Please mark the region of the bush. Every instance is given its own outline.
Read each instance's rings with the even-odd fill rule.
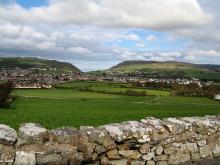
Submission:
[[[10,94],[12,91],[13,87],[13,83],[11,82],[7,82],[0,84],[0,107],[4,108],[8,108],[13,99],[10,95]]]
[[[202,87],[201,88],[198,84],[194,83],[190,83],[192,84],[182,85],[175,85],[172,90],[172,94],[176,96],[202,96],[206,97],[213,98],[214,95],[220,93],[220,86],[218,85],[205,85]]]
[[[139,91],[141,92],[137,91],[131,90],[127,90],[123,93],[126,95],[131,96],[146,96],[146,92],[144,91]]]

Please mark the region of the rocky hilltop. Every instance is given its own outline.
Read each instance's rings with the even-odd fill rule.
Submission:
[[[106,125],[95,128],[93,127],[83,126],[79,129],[66,127],[49,130],[38,124],[30,123],[22,124],[17,132],[8,126],[0,124],[0,164],[26,165],[44,164],[75,165],[81,164],[124,165],[169,165],[185,163],[188,165],[192,162],[196,162],[208,164],[212,163],[219,163],[220,149],[220,116],[207,116],[205,117],[196,117],[190,118],[186,117],[180,118],[167,118],[162,120],[154,118],[146,118],[139,121],[131,121]]]

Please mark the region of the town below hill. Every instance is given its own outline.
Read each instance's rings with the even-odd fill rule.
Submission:
[[[15,88],[51,88],[55,84],[63,83],[76,80],[103,81],[128,82],[137,83],[141,86],[145,86],[150,83],[156,83],[163,87],[169,84],[177,84],[181,85],[196,84],[200,87],[210,85],[219,85],[220,81],[220,65],[203,65],[179,62],[169,61],[165,62],[145,61],[126,61],[119,64],[107,70],[101,71],[97,71],[85,73],[81,72],[80,69],[69,63],[64,62],[60,62],[53,60],[49,60],[34,58],[19,58],[0,58],[0,82],[9,81],[14,83]]]

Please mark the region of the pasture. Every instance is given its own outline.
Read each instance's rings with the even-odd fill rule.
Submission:
[[[78,127],[82,125],[90,125],[97,126],[110,123],[131,120],[139,120],[145,117],[150,116],[161,118],[170,117],[193,116],[215,115],[220,113],[220,102],[206,98],[190,97],[180,97],[170,96],[168,91],[161,91],[136,88],[130,84],[124,83],[94,82],[75,82],[71,83],[57,85],[57,88],[51,89],[21,89],[13,91],[13,95],[17,95],[18,97],[12,104],[10,109],[0,109],[0,123],[7,124],[17,129],[21,123],[30,122],[34,122],[39,123],[50,129],[56,127],[69,126]],[[130,96],[115,94],[113,93],[118,91],[122,92],[127,89],[130,89],[139,91],[146,90],[147,96]],[[82,87],[92,88],[94,92],[80,91]]]

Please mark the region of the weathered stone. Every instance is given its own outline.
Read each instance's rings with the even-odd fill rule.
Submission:
[[[220,146],[220,135],[219,134],[216,134],[208,136],[207,140],[207,144],[212,151],[216,146],[216,145]]]
[[[14,165],[36,165],[36,161],[35,154],[34,152],[26,153],[22,151],[18,151],[17,153],[16,151],[16,156]]]
[[[163,131],[163,129],[164,129],[162,125],[163,125],[163,122],[159,119],[157,119],[153,117],[148,117],[146,118],[141,120],[142,123],[148,124],[154,126],[159,132],[159,130]]]
[[[169,147],[165,148],[164,149],[164,153],[170,155],[174,154],[178,152],[179,152],[180,149],[172,146]]]
[[[98,154],[97,153],[93,153],[92,156],[92,160],[94,161],[98,158]]]
[[[109,163],[109,162],[108,158],[104,157],[100,160],[101,165],[108,165]]]
[[[185,117],[180,119],[182,120],[195,126],[196,126],[196,131],[202,133],[204,133],[203,131],[205,131],[205,134],[210,131],[207,130],[209,129],[207,128],[212,127],[214,126],[216,122],[211,119],[211,120],[207,118],[195,117],[191,118],[193,117]]]
[[[79,134],[77,129],[76,128],[62,127],[64,128],[59,128],[51,130],[50,133],[50,140],[57,141],[59,143],[70,143],[74,145],[77,145],[79,142]]]
[[[73,155],[69,158],[68,164],[69,163],[68,165],[81,165],[84,159],[83,158],[83,154],[81,153],[77,153]]]
[[[107,150],[115,148],[116,146],[115,142],[113,141],[106,130],[100,127],[99,128],[89,127],[80,127],[80,132],[86,134],[87,138],[88,136],[88,141],[92,143],[95,143],[100,145],[104,145],[104,146]]]
[[[122,159],[120,160],[113,160],[108,163],[111,165],[127,165],[127,160],[126,159]]]
[[[0,155],[1,153],[10,152],[15,152],[13,146],[11,145],[0,144]]]
[[[141,161],[135,160],[137,161],[133,161],[132,160],[131,165],[145,165],[145,161]]]
[[[83,157],[82,153],[80,153],[75,150],[71,151],[73,150],[69,151],[62,151],[60,154],[61,158],[62,156],[63,162],[64,160],[69,161],[71,159],[73,163],[73,160],[78,161],[76,162],[81,161],[79,162],[83,161]]]
[[[51,163],[57,163],[61,161],[62,159],[63,158],[59,155],[54,153],[55,154],[46,154],[48,155],[40,154],[36,154],[36,156],[37,164],[41,165]]]
[[[111,138],[110,136],[105,136],[103,142],[103,146],[108,150],[116,148],[117,145],[116,144]]]
[[[117,149],[114,149],[107,152],[107,157],[110,159],[119,159],[120,158],[119,153]]]
[[[151,152],[147,154],[142,156],[142,160],[143,159],[148,161],[154,158],[155,154],[154,152]]]
[[[217,144],[216,146],[213,150],[212,152],[214,157],[220,157],[220,148]]]
[[[203,158],[208,157],[210,154],[210,150],[208,146],[203,146],[205,147],[200,147],[199,149],[200,157]]]
[[[191,153],[191,159],[195,161],[196,161],[200,159],[200,154],[198,153]]]
[[[178,142],[188,141],[186,140],[190,139],[191,135],[189,131],[185,131],[183,132],[182,132],[176,135],[175,138],[175,142],[179,143]]]
[[[65,158],[71,157],[71,156],[76,154],[78,153],[77,148],[76,146],[66,144],[60,145],[62,144],[58,145],[53,149],[55,150],[50,150],[52,151],[47,153],[53,153],[57,151],[58,152],[59,152],[62,157]],[[57,148],[59,149],[56,149]]]
[[[178,164],[186,162],[190,160],[190,155],[189,154],[179,153],[175,153],[177,154],[170,155],[168,160],[168,164]]]
[[[150,160],[148,161],[147,161],[146,165],[155,165],[156,164],[155,161],[151,160]]]
[[[150,152],[150,146],[147,142],[146,144],[143,144],[139,149],[140,153],[145,154]]]
[[[158,155],[162,155],[163,151],[163,147],[162,146],[158,146],[155,152],[157,156]]]
[[[129,150],[130,148],[129,144],[127,143],[123,144],[116,145],[118,146],[116,147],[120,150]]]
[[[173,131],[169,129],[171,128],[172,130],[172,126],[169,125],[169,126],[165,123],[159,119],[154,118],[150,117],[147,118],[143,119],[142,118],[141,122],[151,125],[157,130],[155,131],[153,131],[152,139],[153,138],[155,140],[161,140],[169,137],[170,132],[171,132]]]
[[[91,143],[83,143],[85,144],[81,144],[77,146],[78,151],[80,151],[84,153],[92,153],[94,151],[95,147],[95,145]]]
[[[206,140],[200,140],[202,141],[198,141],[197,143],[199,147],[202,147],[206,145],[206,143],[207,145]]]
[[[168,165],[167,161],[159,161],[155,164],[158,165]]]
[[[22,124],[20,128],[19,129],[19,136],[17,145],[28,144],[33,144],[38,143],[42,144],[44,142],[45,138],[48,138],[48,134],[47,130],[40,125],[39,124],[29,123],[25,123],[27,124]]]
[[[105,147],[102,145],[98,145],[95,147],[95,151],[97,154],[101,154],[107,151]]]
[[[192,124],[184,121],[185,120],[181,120],[174,118],[166,118],[168,119],[164,119],[163,121],[169,124],[174,125],[175,125],[177,133],[178,132],[183,132],[181,131],[191,130],[192,128]]]
[[[184,144],[181,143],[172,143],[172,147],[179,148]]]
[[[181,151],[185,153],[190,153],[188,152],[193,153],[198,152],[198,148],[196,143],[185,143],[187,144],[183,144],[180,149]]]
[[[138,159],[142,156],[141,155],[137,150],[119,150],[119,155],[120,155],[127,158],[134,159]]]
[[[162,155],[158,156],[155,156],[154,159],[156,161],[164,161],[168,160],[168,156],[166,155]]]
[[[2,153],[0,156],[0,162],[1,162],[4,163],[2,162],[7,163],[13,163],[15,157],[15,153],[11,152],[4,152],[6,153]]]
[[[103,128],[107,130],[112,138],[116,141],[119,142],[126,140],[132,139],[133,138],[137,139],[138,142],[142,143],[150,141],[150,136],[152,133],[152,129],[148,127],[143,123],[142,123],[135,121],[128,121],[130,122],[126,122],[119,124],[111,124],[103,126]]]
[[[0,144],[12,145],[16,142],[17,138],[17,132],[15,130],[8,126],[3,124],[0,124]]]

